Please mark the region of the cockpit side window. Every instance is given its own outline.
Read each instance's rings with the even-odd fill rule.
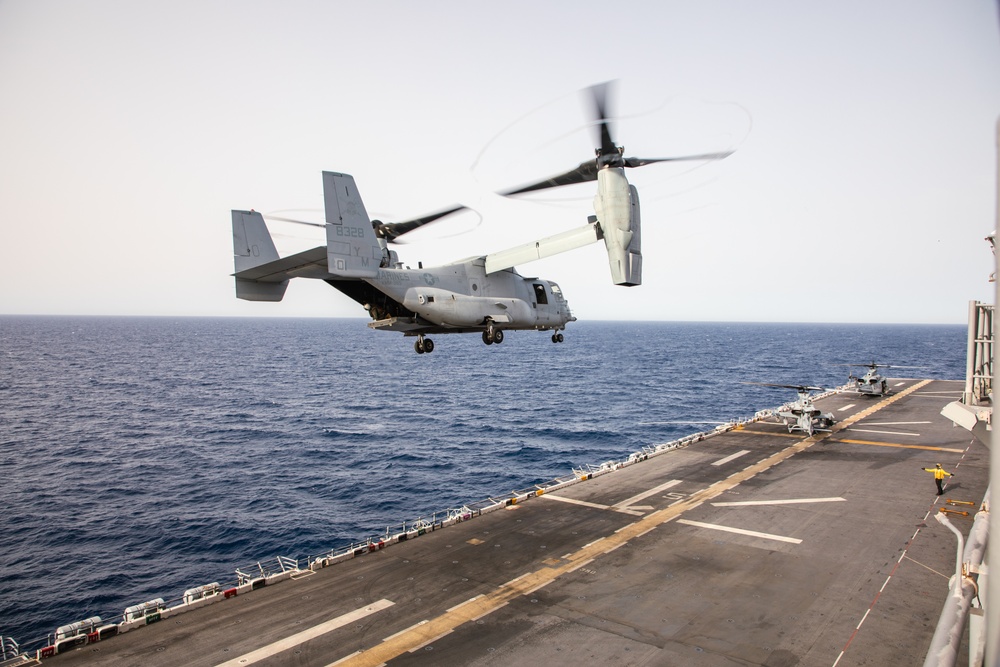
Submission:
[[[547,295],[545,290],[545,286],[541,283],[534,283],[533,286],[537,303],[540,304],[547,304],[548,302]]]

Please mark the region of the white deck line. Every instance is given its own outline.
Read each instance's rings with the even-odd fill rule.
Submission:
[[[731,455],[716,461],[711,464],[713,466],[720,466],[725,464],[749,453],[750,453],[750,450],[742,450]]]
[[[785,542],[793,544],[799,544],[803,541],[801,539],[788,537],[730,527],[687,520],[678,518],[677,522],[683,524],[709,529],[716,530],[749,536]]]
[[[828,497],[826,498],[811,498],[793,499],[771,500],[747,501],[724,502],[710,503],[714,506],[719,507],[751,506],[792,504],[805,503],[812,503],[835,502],[846,501],[846,499],[841,497]]]
[[[627,509],[633,504],[650,496],[668,489],[681,483],[683,481],[674,479],[652,488],[646,491],[614,504],[613,508]]]
[[[303,631],[272,643],[261,648],[219,664],[215,667],[241,667],[261,661],[272,656],[330,632],[394,605],[392,601],[382,599],[367,606],[342,615]]]
[[[566,497],[553,494],[554,493],[547,493],[537,497],[544,499],[558,500],[558,501],[605,510],[611,509],[609,506],[590,502]]]

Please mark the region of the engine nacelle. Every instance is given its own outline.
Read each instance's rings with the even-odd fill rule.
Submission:
[[[594,207],[605,241],[613,283],[617,285],[636,286],[641,284],[642,261],[641,252],[641,232],[640,207],[637,189],[627,181],[622,168],[603,168],[598,173],[598,193],[595,198]]]

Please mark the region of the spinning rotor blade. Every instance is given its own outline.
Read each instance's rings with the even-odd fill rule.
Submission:
[[[653,158],[623,157],[623,147],[616,145],[612,137],[610,123],[608,116],[608,99],[611,82],[606,82],[589,88],[594,105],[594,124],[598,128],[597,139],[599,146],[595,151],[596,159],[586,161],[570,171],[531,184],[500,192],[504,196],[508,196],[546,189],[596,180],[598,172],[603,168],[634,168],[662,162],[724,159],[735,151],[728,151],[685,156]]]
[[[285,217],[266,214],[262,214],[263,217],[267,219],[280,221],[310,226],[321,227],[326,227],[325,223],[321,223],[309,222]]]
[[[596,153],[600,156],[619,154],[619,149],[611,138],[610,127],[608,122],[607,105],[608,94],[611,87],[611,82],[604,83],[595,85],[590,88],[591,95],[593,99],[595,110],[595,120],[599,122],[599,139],[600,147]]]
[[[915,369],[925,369],[928,367],[906,366],[883,364],[879,364],[872,362],[873,363],[851,364],[839,364],[841,365],[851,367],[862,367],[875,369],[882,368],[892,368]]]
[[[597,180],[598,167],[595,160],[589,160],[582,163],[576,168],[568,172],[522,187],[500,192],[504,196],[509,196],[556,187]]]
[[[399,237],[416,229],[426,224],[433,222],[453,213],[466,209],[467,207],[463,205],[457,205],[445,210],[407,221],[391,223],[384,223],[379,220],[373,220],[372,223],[377,235],[385,239],[389,242],[395,241]]]
[[[791,389],[804,392],[807,391],[827,391],[823,387],[796,385],[774,384],[770,383],[750,382],[741,382],[745,384],[763,386],[780,388]]]
[[[399,237],[424,225],[438,220],[448,215],[467,209],[465,205],[456,205],[450,208],[418,218],[402,222],[386,223],[379,220],[372,220],[372,225],[377,235],[392,243]],[[326,223],[311,222],[275,215],[264,215],[268,219],[322,228],[326,227]]]

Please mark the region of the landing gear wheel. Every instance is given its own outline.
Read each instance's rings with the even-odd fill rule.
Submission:
[[[501,344],[504,339],[504,332],[500,329],[494,329],[492,336],[493,343],[497,344]]]
[[[487,345],[491,345],[493,342],[493,338],[489,329],[483,331],[482,336],[483,342]]]
[[[564,341],[564,337],[562,333],[555,334],[556,342],[561,343]]]
[[[431,353],[434,348],[434,342],[429,338],[424,338],[421,334],[414,343],[414,349],[418,354]]]
[[[551,337],[551,340],[554,344],[559,342],[558,339],[558,334],[554,333],[553,333]]]

